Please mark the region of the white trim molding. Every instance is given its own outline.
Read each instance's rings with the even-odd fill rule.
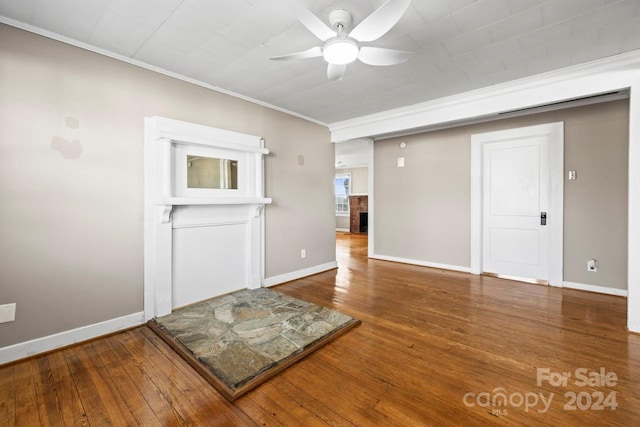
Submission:
[[[336,232],[345,232],[349,233],[350,231],[350,229],[340,228],[336,228]]]
[[[629,160],[628,203],[628,273],[627,277],[628,299],[628,317],[627,326],[629,331],[640,333],[640,71],[638,77],[632,86],[630,96]]]
[[[627,290],[594,285],[563,281],[563,288],[579,290],[616,296],[627,297],[628,293]]]
[[[263,287],[269,287],[278,285],[295,280],[327,271],[334,269],[338,267],[337,261],[327,263],[295,271],[276,276],[269,277],[263,280]]]
[[[0,348],[0,365],[64,347],[109,334],[132,328],[144,324],[144,312],[136,313],[78,328],[12,345],[6,347]]]
[[[375,167],[374,163],[375,157],[375,142],[373,139],[367,138],[368,142],[368,197],[368,245],[367,252],[369,257],[374,253],[375,243],[375,193],[374,189],[375,185]]]
[[[505,113],[523,109],[596,95],[630,88],[640,72],[640,50],[574,66],[434,100],[347,120],[329,124],[332,141],[341,141],[366,137],[376,138],[422,132],[436,128],[449,127],[466,124],[479,119],[483,121],[499,119]]]
[[[384,255],[374,254],[369,256],[369,258],[387,261],[433,268],[438,269],[448,270],[467,273],[470,273],[470,268],[468,267],[437,263],[419,260],[410,259],[399,257],[390,256]]]

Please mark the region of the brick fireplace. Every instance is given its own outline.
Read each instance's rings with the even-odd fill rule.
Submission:
[[[368,195],[353,195],[349,196],[350,214],[350,232],[357,234],[367,234],[368,226]],[[360,215],[365,214],[367,215]]]

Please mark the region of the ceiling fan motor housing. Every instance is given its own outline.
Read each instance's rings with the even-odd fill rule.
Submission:
[[[331,12],[329,16],[330,23],[333,28],[339,29],[341,25],[343,30],[349,28],[352,23],[352,16],[350,12],[344,9],[339,9]]]

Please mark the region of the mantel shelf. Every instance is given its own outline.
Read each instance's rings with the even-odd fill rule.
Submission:
[[[166,206],[171,205],[243,205],[264,205],[273,203],[271,198],[235,198],[229,197],[225,198],[219,197],[208,197],[206,198],[165,198],[157,201],[156,205],[162,205]]]

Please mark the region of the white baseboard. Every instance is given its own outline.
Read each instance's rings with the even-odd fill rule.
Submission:
[[[338,267],[337,261],[327,263],[291,272],[276,276],[265,278],[263,282],[263,286],[269,287],[284,283],[333,269]]]
[[[350,232],[350,229],[340,228],[336,228],[336,232]]]
[[[449,270],[461,272],[470,273],[470,267],[467,267],[452,265],[436,263],[419,260],[408,259],[404,258],[388,256],[384,255],[372,254],[370,258],[401,263],[408,264],[416,265],[433,268]]]
[[[144,324],[144,312],[139,312],[133,314],[109,320],[63,332],[0,348],[0,365],[70,345],[126,329]]]
[[[606,287],[587,284],[563,281],[563,286],[564,288],[580,290],[611,295],[627,297],[628,293],[627,290]]]
[[[636,333],[640,333],[640,323],[635,323],[631,322],[627,324],[628,331]]]

